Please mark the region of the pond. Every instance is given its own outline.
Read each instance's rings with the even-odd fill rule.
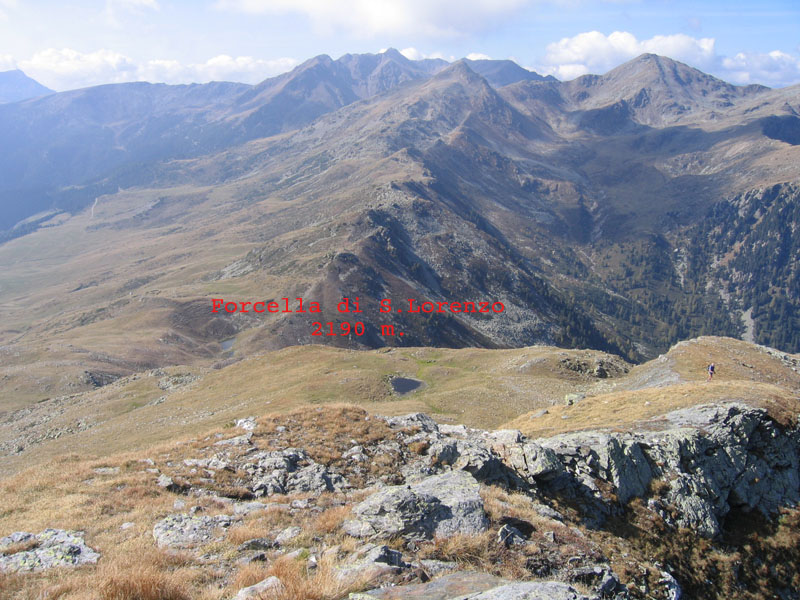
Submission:
[[[422,381],[414,379],[402,377],[396,377],[390,380],[393,391],[399,394],[405,394],[414,391],[422,385]]]
[[[225,340],[220,342],[222,350],[227,351],[231,349],[235,341],[235,338],[229,338],[231,339]]]

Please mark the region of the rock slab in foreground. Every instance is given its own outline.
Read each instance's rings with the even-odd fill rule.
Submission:
[[[46,529],[38,535],[26,532],[16,532],[6,537],[0,538],[0,552],[7,552],[16,548],[20,549],[12,554],[0,554],[0,571],[39,571],[55,567],[72,566],[78,566],[86,564],[95,564],[101,555],[85,544],[83,532],[54,529]]]
[[[457,533],[475,534],[487,531],[489,524],[479,492],[480,484],[466,471],[454,471],[426,478],[418,483],[408,486],[391,486],[378,491],[356,506],[353,512],[354,518],[344,523],[343,528],[347,534],[358,537],[402,535],[408,539],[428,539],[432,537],[449,537]]]
[[[377,589],[361,593],[351,593],[349,600],[463,600],[467,599],[472,600],[591,600],[568,585],[556,582],[518,582],[512,583],[488,574],[468,572],[447,575],[428,583]]]

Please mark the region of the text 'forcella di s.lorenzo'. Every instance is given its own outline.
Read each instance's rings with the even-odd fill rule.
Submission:
[[[416,313],[493,313],[498,314],[504,312],[505,308],[503,302],[477,301],[453,302],[437,301],[421,301],[411,298],[406,299],[395,309],[391,299],[385,298],[378,301],[379,313],[399,312]],[[253,301],[227,301],[221,298],[211,299],[212,305],[212,314],[221,312],[234,313],[321,313],[322,309],[318,301],[306,301],[300,297],[291,300],[285,297],[278,300]],[[337,311],[341,313],[362,313],[360,297],[351,298],[345,297],[337,305]]]

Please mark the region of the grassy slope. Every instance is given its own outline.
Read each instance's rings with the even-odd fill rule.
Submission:
[[[45,400],[10,415],[6,423],[0,423],[0,441],[14,439],[16,425],[45,420],[31,431],[62,435],[9,456],[7,448],[0,462],[0,472],[7,472],[71,451],[100,456],[113,452],[137,448],[209,427],[222,426],[244,416],[289,411],[304,405],[345,401],[358,404],[379,414],[399,414],[417,411],[428,412],[440,420],[490,428],[526,412],[559,402],[568,391],[594,389],[597,379],[565,368],[559,362],[565,358],[614,360],[622,366],[623,362],[598,352],[562,350],[545,346],[508,350],[411,348],[353,351],[321,346],[298,346],[258,355],[219,369],[192,367],[171,367],[156,375],[151,371],[127,377],[95,391],[76,394],[68,398]],[[419,390],[402,397],[392,393],[388,378],[394,375],[417,377],[425,384]],[[196,380],[164,391],[158,386],[166,377],[190,373]],[[80,421],[88,421],[92,428],[72,434]]]
[[[632,427],[676,408],[712,401],[736,400],[767,407],[785,423],[799,413],[800,375],[760,347],[727,338],[706,337],[679,344],[666,355],[632,369],[629,374],[603,379],[567,367],[579,363],[591,366],[597,359],[625,367],[620,360],[598,352],[539,347],[506,350],[413,348],[354,351],[321,346],[297,346],[254,356],[220,369],[196,367],[176,367],[137,374],[91,392],[40,402],[19,412],[9,411],[0,428],[0,473],[11,473],[71,451],[101,457],[113,452],[133,450],[212,427],[222,427],[243,416],[287,412],[303,406],[340,402],[354,403],[378,414],[400,414],[423,410],[443,422],[460,423],[482,428],[514,427],[533,437],[589,428]],[[417,377],[425,385],[405,397],[393,394],[388,380],[395,375]],[[712,361],[716,363],[718,376],[713,383],[705,383],[705,366]],[[565,395],[578,392],[588,396],[569,407],[564,404]],[[19,429],[30,424],[25,433],[41,443],[29,443],[19,436]],[[532,418],[545,407],[549,414]],[[192,381],[175,379],[190,373]],[[26,448],[17,454],[18,444]]]
[[[627,429],[648,426],[647,421],[676,409],[708,402],[737,401],[766,408],[774,418],[785,423],[794,422],[800,409],[800,374],[785,365],[780,356],[796,360],[797,356],[770,353],[761,347],[730,338],[702,337],[678,344],[662,357],[633,368],[626,377],[616,382],[615,390],[592,395],[569,406],[555,406],[542,416],[527,413],[509,421],[503,427],[515,428],[532,437],[541,437],[569,431],[603,428]],[[706,382],[705,366],[715,362],[717,374],[712,382]]]

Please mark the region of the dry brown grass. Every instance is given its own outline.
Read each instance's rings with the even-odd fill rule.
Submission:
[[[338,600],[346,597],[351,592],[362,590],[368,584],[368,580],[344,580],[338,576],[334,560],[327,558],[320,559],[315,569],[309,569],[306,560],[287,557],[281,557],[269,569],[269,574],[278,577],[282,584],[282,589],[275,596],[275,600]]]
[[[555,406],[549,409],[549,414],[535,418],[529,414],[523,415],[503,425],[503,428],[518,429],[531,438],[546,437],[566,432],[594,429],[606,429],[623,430],[648,426],[647,422],[655,420],[649,426],[658,427],[657,418],[673,410],[714,402],[740,402],[767,409],[770,415],[784,425],[794,422],[800,409],[800,402],[795,391],[770,384],[739,381],[715,381],[710,383],[689,383],[632,391],[614,392],[585,398],[571,406]]]
[[[338,531],[341,525],[350,515],[352,507],[351,505],[344,505],[342,506],[332,507],[325,510],[316,517],[313,522],[312,530],[315,534],[322,535],[327,535],[332,534]]]
[[[104,568],[98,573],[98,590],[101,600],[190,600],[189,583],[186,577],[166,572],[153,565],[145,564],[127,567],[120,567],[115,565]]]
[[[230,527],[226,536],[226,540],[232,545],[237,546],[242,544],[250,540],[258,538],[266,538],[270,537],[274,528],[272,524],[257,520],[258,519],[252,519],[239,526]]]
[[[250,563],[239,568],[229,586],[233,590],[237,590],[254,585],[270,576],[270,571],[268,565],[262,564]]]

